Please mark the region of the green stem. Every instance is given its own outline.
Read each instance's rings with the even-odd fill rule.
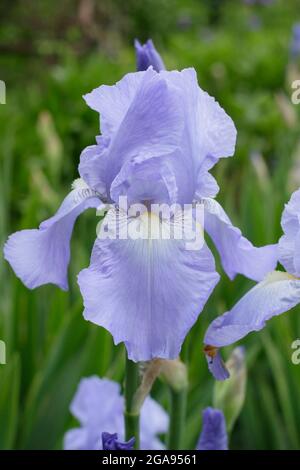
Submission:
[[[134,396],[138,388],[139,384],[139,368],[138,363],[135,363],[127,358],[126,359],[126,366],[125,389],[125,435],[126,441],[133,437],[135,438],[135,449],[139,449],[139,414],[133,411],[134,407]]]
[[[177,391],[170,387],[170,400],[171,404],[170,417],[170,423],[167,447],[168,450],[182,450],[182,439],[184,434],[185,428],[186,407],[187,393],[187,388]]]

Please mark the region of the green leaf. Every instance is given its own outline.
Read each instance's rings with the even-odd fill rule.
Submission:
[[[10,449],[14,447],[16,436],[18,421],[18,408],[20,385],[20,364],[19,357],[16,353],[6,365],[0,365],[0,449]]]

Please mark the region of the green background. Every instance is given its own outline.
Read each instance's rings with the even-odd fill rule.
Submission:
[[[135,69],[133,38],[145,39],[152,37],[168,68],[195,67],[200,85],[218,100],[233,119],[238,131],[235,157],[220,162],[213,171],[221,188],[218,198],[234,222],[252,242],[259,245],[276,242],[281,234],[280,219],[282,210],[292,191],[300,186],[300,107],[291,103],[291,81],[300,78],[299,62],[292,62],[289,54],[292,26],[300,17],[300,1],[275,0],[270,6],[246,5],[241,1],[159,0],[71,1],[0,1],[0,79],[5,81],[7,89],[6,104],[0,106],[0,241],[2,246],[9,233],[24,228],[33,228],[54,213],[76,177],[79,154],[84,147],[93,143],[99,128],[98,114],[87,108],[81,96],[100,84],[113,84],[127,72]],[[68,407],[80,378],[95,373],[124,383],[124,346],[114,347],[109,333],[82,318],[82,301],[76,279],[77,272],[88,265],[97,221],[92,210],[77,221],[72,241],[72,255],[69,273],[70,291],[66,293],[53,286],[46,286],[33,291],[27,290],[16,277],[2,256],[0,266],[0,339],[5,340],[7,348],[7,365],[0,365],[0,448],[52,449],[61,448],[64,431],[75,424]],[[248,381],[245,405],[231,435],[231,449],[294,449],[300,447],[300,367],[291,363],[291,343],[300,336],[300,306],[292,311],[272,320],[262,332],[250,334],[242,343],[246,346]],[[184,447],[193,449],[201,428],[201,409],[211,403],[213,380],[208,371],[202,349],[203,335],[210,321],[233,305],[253,284],[239,275],[233,283],[223,274],[217,253],[216,257],[222,278],[190,334],[188,355],[189,377],[188,413]],[[165,406],[169,405],[165,386],[157,381],[152,394]]]

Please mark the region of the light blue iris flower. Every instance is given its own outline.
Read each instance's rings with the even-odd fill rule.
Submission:
[[[39,229],[19,231],[10,236],[4,248],[5,257],[24,284],[31,289],[51,282],[66,290],[68,286],[67,271],[70,258],[70,240],[76,217],[88,208],[103,208],[108,203],[110,207],[103,224],[118,207],[120,197],[126,197],[129,205],[136,203],[178,205],[202,203],[204,210],[204,227],[219,251],[223,268],[232,280],[238,272],[258,282],[275,267],[277,259],[276,245],[255,248],[232,223],[218,202],[213,199],[220,190],[210,171],[220,158],[232,156],[235,148],[236,130],[232,120],[215,100],[199,87],[195,70],[190,68],[179,71],[167,71],[157,66],[158,58],[151,42],[143,46],[137,43],[138,65],[150,61],[147,70],[127,74],[113,86],[102,85],[83,97],[88,106],[100,114],[102,134],[96,137],[96,143],[83,150],[78,168],[81,179],[75,182],[73,189],[65,199],[55,215],[41,224]],[[159,358],[175,359],[178,355],[185,337],[197,319],[219,279],[213,255],[206,244],[196,250],[188,250],[183,239],[102,239],[98,237],[95,242],[89,267],[80,272],[78,281],[84,301],[84,318],[111,331],[116,344],[124,341],[130,360],[143,361]],[[153,213],[149,212],[139,223],[152,220]]]

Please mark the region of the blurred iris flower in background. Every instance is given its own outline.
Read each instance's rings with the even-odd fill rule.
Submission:
[[[123,443],[124,435],[124,399],[120,392],[120,385],[110,380],[93,376],[81,380],[71,404],[70,410],[73,415],[80,423],[81,427],[69,430],[64,436],[64,449],[69,450],[131,450],[133,445],[133,439]],[[167,433],[169,422],[168,415],[160,405],[148,396],[141,409],[141,421],[140,425],[141,449],[148,450],[154,450],[165,449],[162,443],[156,435]],[[228,441],[225,419],[222,411],[209,407],[203,410],[203,424],[196,450],[228,450]]]
[[[124,429],[124,399],[120,392],[120,385],[113,381],[95,376],[82,379],[70,406],[70,410],[73,416],[78,419],[81,427],[69,430],[65,435],[64,440],[64,448],[67,450],[99,450],[103,449],[103,438],[102,434],[105,433],[104,440],[106,446],[110,445],[115,446],[124,444],[130,446],[133,442],[124,443],[125,432]],[[163,434],[167,432],[169,419],[167,414],[159,404],[151,398],[147,397],[141,409],[140,426],[140,433],[141,449],[150,450],[162,449],[165,447],[156,435]]]

